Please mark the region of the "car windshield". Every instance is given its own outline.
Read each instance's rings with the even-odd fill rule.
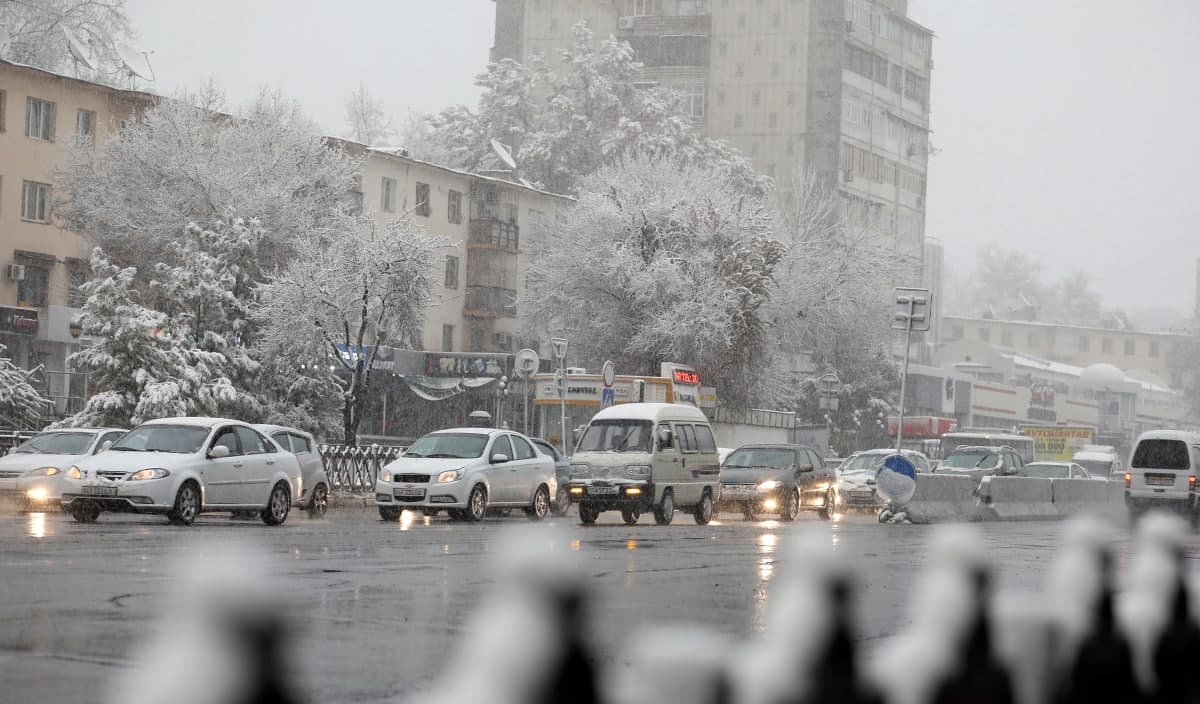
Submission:
[[[1067,465],[1058,465],[1042,463],[1033,463],[1024,466],[1020,473],[1022,476],[1054,479],[1059,478],[1069,478],[1069,473]]]
[[[880,453],[864,453],[850,458],[841,468],[841,473],[867,472],[876,472],[887,455]]]
[[[43,433],[35,436],[16,448],[13,452],[23,454],[55,454],[76,455],[85,453],[94,437],[93,433],[75,432],[56,432],[52,433]]]
[[[652,425],[650,421],[638,420],[603,420],[591,423],[580,441],[577,450],[583,452],[650,452],[651,447]]]
[[[746,448],[737,450],[730,454],[724,466],[728,468],[763,468],[783,470],[792,468],[795,462],[795,456],[793,450],[778,448]]]
[[[1081,460],[1075,461],[1082,466],[1093,476],[1106,477],[1110,474],[1113,463],[1109,460]]]
[[[434,433],[422,437],[412,444],[404,453],[403,457],[448,458],[457,458],[464,459],[481,457],[487,444],[488,436],[480,433]]]
[[[185,454],[191,454],[199,451],[208,435],[209,431],[207,427],[175,425],[160,425],[156,424],[138,427],[126,434],[116,443],[110,447],[110,451],[151,452],[163,452]]]
[[[986,450],[966,450],[954,452],[943,461],[940,467],[947,469],[991,469],[997,466],[999,458],[997,453]]]

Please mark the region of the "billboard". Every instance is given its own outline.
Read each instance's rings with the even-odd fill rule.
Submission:
[[[1022,425],[1019,432],[1034,439],[1034,453],[1037,460],[1069,461],[1082,446],[1094,443],[1095,428],[1084,426],[1038,426]]]

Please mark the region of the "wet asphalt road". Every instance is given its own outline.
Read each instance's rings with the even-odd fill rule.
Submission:
[[[279,561],[273,569],[304,624],[295,659],[300,669],[293,680],[316,702],[396,702],[432,688],[460,639],[468,636],[471,615],[492,582],[488,558],[505,526],[527,523],[521,515],[470,525],[423,518],[384,524],[372,509],[335,509],[322,521],[295,512],[282,528],[206,515],[190,528],[171,527],[159,518],[105,514],[96,525],[79,525],[63,513],[19,513],[10,509],[0,512],[0,701],[101,702],[108,682],[129,664],[130,651],[156,629],[173,585],[168,557],[187,550],[196,537],[242,545],[260,545]],[[638,526],[624,527],[615,513],[603,514],[600,526],[580,527],[573,516],[547,520],[566,549],[582,552],[598,598],[592,610],[594,637],[602,663],[612,674],[621,668],[621,645],[630,630],[642,624],[699,620],[728,634],[750,638],[763,627],[770,590],[787,552],[782,547],[793,530],[814,530],[857,564],[864,579],[859,592],[860,636],[868,650],[905,626],[907,596],[922,567],[931,527],[879,525],[870,517],[847,517],[828,523],[806,514],[793,526],[772,521],[749,523],[729,514],[702,528],[678,513],[674,525],[660,528],[646,515]],[[1031,522],[980,524],[1003,591],[1040,591],[1053,556],[1060,523]],[[1125,562],[1129,529],[1121,527],[1118,559]]]

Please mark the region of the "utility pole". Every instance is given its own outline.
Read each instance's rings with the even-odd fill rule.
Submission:
[[[929,289],[919,288],[897,287],[895,291],[895,310],[891,327],[895,330],[905,330],[904,363],[900,391],[896,445],[896,453],[902,453],[903,428],[906,386],[911,346],[911,336],[913,331],[926,331],[930,330],[929,309],[932,296]]]

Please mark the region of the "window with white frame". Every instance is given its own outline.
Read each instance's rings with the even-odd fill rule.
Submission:
[[[430,192],[430,188],[429,184],[417,182],[416,187],[415,197],[416,201],[415,213],[419,216],[427,217],[431,216]]]
[[[396,202],[396,187],[397,183],[395,179],[386,176],[381,178],[381,195],[380,208],[385,212],[395,212]]]
[[[7,94],[5,90],[0,90],[0,132],[4,132],[6,127],[5,121],[6,109],[6,102]]]
[[[684,113],[695,119],[703,118],[705,114],[705,88],[704,84],[694,84],[683,87]]]
[[[459,280],[459,256],[448,255],[446,258],[444,287],[451,289],[457,289]]]
[[[82,109],[77,111],[76,130],[76,135],[81,138],[85,138],[89,140],[94,139],[95,126],[96,120],[96,112]]]
[[[709,0],[678,0],[676,12],[681,16],[691,16],[706,15],[710,14],[710,7]]]
[[[637,16],[655,16],[660,14],[661,10],[661,0],[626,0],[625,4],[626,8],[626,15]]]
[[[458,224],[462,222],[462,193],[456,190],[450,190],[448,194],[448,201],[447,214],[448,222]]]
[[[24,220],[43,223],[48,221],[48,210],[50,185],[31,181],[23,181],[21,216]]]
[[[853,22],[856,26],[870,31],[872,27],[871,16],[872,15],[870,6],[863,2],[854,0],[851,2],[847,3],[847,20]]]
[[[28,96],[25,127],[25,135],[40,140],[52,141],[54,137],[55,104],[51,102]]]

